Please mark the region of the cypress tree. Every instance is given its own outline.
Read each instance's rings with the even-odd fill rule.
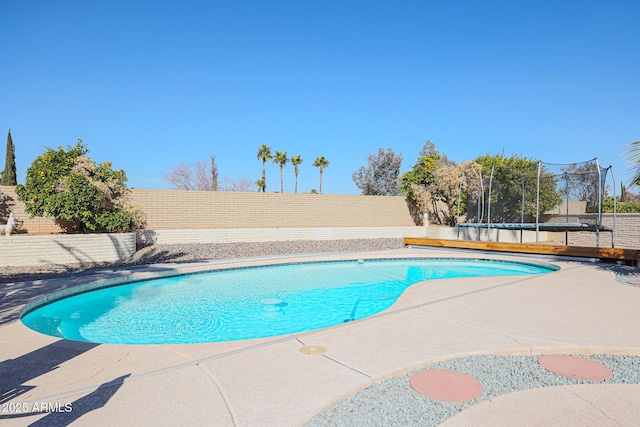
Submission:
[[[1,175],[0,181],[0,185],[11,186],[17,185],[16,165],[15,160],[15,147],[12,141],[11,132],[9,128],[6,146],[6,153],[5,168]]]

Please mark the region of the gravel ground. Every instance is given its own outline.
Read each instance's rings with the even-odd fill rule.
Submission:
[[[419,426],[423,427],[436,426],[465,409],[479,402],[517,391],[545,387],[578,384],[595,384],[590,382],[572,380],[549,372],[536,362],[540,356],[511,356],[487,355],[452,359],[415,370],[406,375],[396,377],[374,384],[319,415],[307,423],[306,427],[335,426],[363,427],[396,425],[401,426]],[[449,369],[465,373],[477,379],[483,385],[483,394],[478,398],[461,404],[440,401],[423,396],[412,389],[409,383],[410,377],[425,369]],[[613,371],[614,376],[602,384],[640,384],[640,357],[597,354],[589,356],[575,355],[603,364]]]
[[[110,263],[100,263],[68,265],[56,265],[3,267],[0,273],[0,283],[41,279],[62,276],[81,272],[108,268],[171,262],[181,263],[204,260],[235,258],[257,256],[308,253],[337,252],[351,252],[372,251],[403,248],[403,238],[381,238],[379,239],[363,239],[318,241],[301,240],[295,241],[231,243],[219,244],[175,244],[167,245],[157,244],[139,250],[131,257],[122,261]]]

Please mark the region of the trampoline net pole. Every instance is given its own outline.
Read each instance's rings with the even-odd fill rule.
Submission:
[[[609,166],[608,171],[611,175],[613,183],[613,202],[614,200],[613,207],[613,226],[611,235],[612,243],[611,241],[612,246],[610,247],[615,248],[615,242],[616,220],[617,211],[616,196],[617,198],[616,191],[616,182],[614,174],[611,166]]]
[[[459,225],[458,225],[461,213],[460,211],[461,205],[461,197],[462,191],[463,181],[465,177],[465,173],[463,172],[460,179],[459,188],[458,200],[456,218],[456,237],[459,241],[459,232],[460,228]]]
[[[480,191],[478,194],[478,204],[477,202],[478,208],[477,223],[481,223],[483,221],[484,217],[484,206],[485,202],[484,195],[484,186],[482,172],[480,172]]]
[[[598,159],[596,156],[595,160],[596,168],[598,176],[598,211],[596,237],[596,247],[599,248],[600,246],[600,234],[599,232],[602,225],[602,205],[603,199],[602,194],[602,178],[601,171]]]
[[[490,179],[489,180],[488,205],[488,209],[487,213],[488,217],[487,222],[487,241],[491,241],[491,210],[492,190],[492,186],[493,182],[494,172],[495,165],[493,165],[491,171]]]
[[[524,224],[525,204],[525,177],[526,176],[522,175],[522,189],[521,210],[521,224]],[[521,228],[520,233],[520,243],[523,243],[523,231]]]
[[[539,214],[540,194],[540,181],[541,167],[542,163],[540,160],[538,163],[537,179],[536,200],[536,244],[539,244]]]
[[[565,222],[569,224],[569,201],[570,203],[569,196],[569,180],[567,172],[563,173],[565,181],[566,209]],[[565,246],[568,246],[568,231],[565,231]]]

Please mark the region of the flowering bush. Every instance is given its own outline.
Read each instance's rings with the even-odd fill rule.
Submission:
[[[65,150],[61,146],[56,151],[48,147],[41,156],[37,157],[27,171],[26,181],[25,185],[18,185],[16,189],[19,199],[25,203],[26,212],[33,216],[52,216],[60,226],[68,232],[125,232],[144,227],[146,219],[140,208],[130,200],[130,191],[126,185],[127,178],[123,170],[112,171],[111,161],[97,165],[87,155],[88,149],[80,139],[76,145]]]

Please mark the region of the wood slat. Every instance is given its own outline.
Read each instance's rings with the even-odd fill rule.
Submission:
[[[540,245],[521,243],[507,243],[460,240],[434,239],[426,238],[404,238],[404,245],[410,245],[440,247],[507,252],[536,254],[566,256],[582,257],[619,260],[632,261],[635,265],[640,266],[640,251],[633,249],[611,248],[600,248],[573,246]]]

